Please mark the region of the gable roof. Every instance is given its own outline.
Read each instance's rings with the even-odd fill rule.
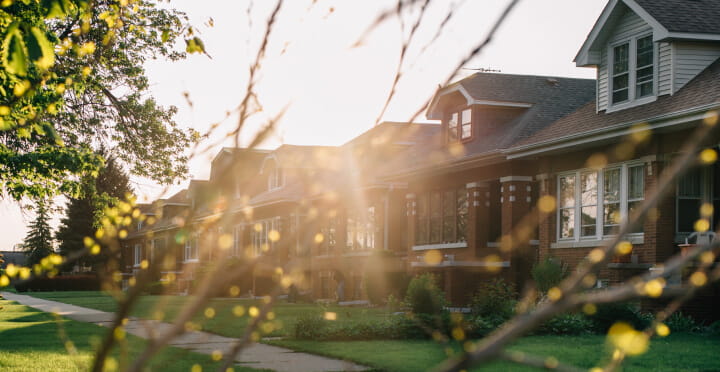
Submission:
[[[290,169],[312,169],[333,168],[337,166],[335,159],[338,152],[339,148],[335,146],[305,146],[284,144],[273,151],[263,160],[260,169],[261,174],[268,160],[273,159],[281,168]]]
[[[698,116],[702,117],[710,110],[720,108],[720,60],[719,58],[689,82],[675,94],[660,96],[656,101],[642,105],[610,113],[596,111],[595,102],[591,102],[583,106],[572,113],[558,120],[534,135],[520,142],[508,151],[510,159],[520,157],[550,146],[560,146],[559,143],[564,143],[568,146],[572,146],[571,140],[578,140],[583,137],[597,141],[600,134],[619,130],[627,130],[638,123],[648,123],[652,126],[664,123],[669,126],[673,123],[667,120],[683,118],[683,122],[689,121],[688,117]]]
[[[595,49],[599,49],[619,18],[628,8],[650,25],[653,30],[653,41],[659,41],[673,39],[708,41],[720,41],[720,3],[716,0],[610,0],[592,28],[574,60],[577,66],[588,66],[600,64],[600,53]]]

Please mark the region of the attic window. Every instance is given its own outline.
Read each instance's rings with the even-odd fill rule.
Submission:
[[[454,142],[458,140],[469,140],[472,136],[472,118],[471,109],[468,108],[460,111],[451,113],[448,120],[447,133],[447,142]]]
[[[284,176],[281,168],[275,168],[269,173],[268,178],[268,190],[272,190],[277,189],[283,186],[284,182]]]
[[[616,105],[623,105],[631,102],[640,103],[646,103],[654,97],[655,70],[655,49],[651,34],[642,37],[628,40],[612,45],[609,50],[611,65],[609,66],[611,74],[610,79],[610,88],[611,104]]]

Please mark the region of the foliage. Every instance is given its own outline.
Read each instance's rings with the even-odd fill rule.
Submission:
[[[607,304],[598,305],[596,313],[588,317],[593,322],[593,331],[604,334],[615,323],[619,321],[627,322],[637,329],[643,329],[650,325],[649,321],[642,313],[638,312],[632,304],[626,303],[611,303]]]
[[[302,316],[296,320],[294,334],[295,338],[300,339],[317,340],[323,338],[325,334],[325,329],[327,326],[327,321],[319,314],[313,313]]]
[[[98,277],[94,275],[68,275],[66,276],[57,276],[50,278],[37,278],[31,281],[27,281],[15,284],[15,289],[20,292],[33,291],[96,291],[100,289],[100,281]]]
[[[714,336],[720,336],[720,321],[716,321],[707,326],[705,330],[707,334]]]
[[[45,201],[37,201],[35,210],[36,214],[34,221],[30,224],[29,229],[23,244],[27,258],[27,265],[31,267],[36,264],[39,264],[43,258],[53,253],[52,232],[49,223],[49,211]]]
[[[320,315],[307,315],[300,318],[295,324],[294,335],[296,339],[307,340],[325,341],[329,340],[338,341],[369,340],[421,339],[426,339],[432,337],[432,331],[437,329],[432,327],[438,318],[427,314],[422,314],[410,317],[403,314],[394,316],[384,319],[368,320],[349,322],[337,322],[326,320]],[[449,329],[449,316],[443,316],[439,331],[446,333]]]
[[[423,273],[415,277],[410,281],[405,298],[405,302],[414,314],[439,314],[442,312],[446,302],[444,292],[438,286],[436,278],[432,273]]]
[[[701,328],[697,322],[691,317],[680,312],[675,312],[666,319],[665,324],[669,327],[672,332],[698,332]]]
[[[569,335],[580,335],[592,333],[593,326],[593,322],[581,313],[569,313],[556,316],[542,324],[535,333],[542,334]]]
[[[56,238],[59,244],[59,251],[62,256],[68,256],[85,248],[84,238],[94,235],[95,230],[100,224],[100,220],[106,209],[114,206],[131,191],[129,178],[114,156],[107,156],[107,160],[99,173],[97,178],[88,180],[83,185],[84,190],[81,198],[70,198],[65,210],[66,216],[63,218],[56,234]],[[87,255],[78,261],[81,266],[98,264],[108,259],[106,251],[96,255]]]
[[[16,200],[24,196],[41,198],[61,193],[76,196],[85,177],[95,177],[103,159],[93,151],[101,146],[117,149],[119,161],[128,165],[132,173],[166,183],[187,172],[185,149],[198,138],[197,133],[180,130],[171,118],[177,109],[160,107],[152,98],[147,98],[148,82],[143,65],[147,59],[164,58],[172,61],[184,58],[185,52],[174,50],[175,39],[194,33],[184,14],[152,2],[130,2],[70,0],[18,1],[4,3],[0,16],[0,34],[2,38],[0,79],[0,187]]]
[[[476,315],[484,317],[497,317],[501,319],[507,320],[513,315],[517,297],[517,293],[513,284],[507,283],[502,279],[498,278],[491,281],[483,283],[472,297],[470,305],[472,312]]]
[[[558,285],[569,273],[567,264],[564,263],[558,259],[551,257],[546,257],[543,261],[535,264],[531,270],[532,279],[534,280],[538,290],[542,293],[547,293],[548,290]]]
[[[507,321],[507,318],[503,316],[493,315],[489,315],[485,316],[473,316],[470,320],[470,336],[475,337],[481,338],[486,336],[498,328]]]

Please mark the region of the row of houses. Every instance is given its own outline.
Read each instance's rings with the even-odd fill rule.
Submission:
[[[239,262],[252,257],[255,263],[241,287],[257,295],[267,293],[278,268],[298,274],[300,286],[315,298],[364,299],[368,271],[387,278],[424,271],[435,272],[452,303],[464,304],[474,288],[492,277],[502,277],[523,287],[535,262],[552,256],[572,266],[613,237],[618,228],[651,193],[696,127],[716,124],[720,100],[720,3],[708,0],[610,0],[575,57],[576,66],[596,69],[597,80],[479,72],[437,91],[427,111],[427,118],[442,124],[382,123],[341,146],[281,146],[273,151],[226,147],[213,159],[209,181],[192,180],[187,190],[143,207],[156,222],[137,226],[124,242],[124,270],[131,273],[160,251],[173,253],[163,269],[190,281],[204,263],[238,257]],[[693,168],[673,183],[671,191],[626,238],[632,245],[632,252],[611,262],[599,274],[597,286],[608,286],[649,270],[678,252],[678,247],[702,220],[712,227],[720,221],[720,169],[716,162],[708,161]],[[715,130],[703,138],[700,149],[717,149],[720,137]]]

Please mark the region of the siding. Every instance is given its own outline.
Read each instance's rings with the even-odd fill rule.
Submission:
[[[636,14],[628,9],[624,15],[619,20],[613,32],[607,41],[610,44],[638,36],[643,33],[651,32],[651,27]],[[607,57],[608,51],[606,46],[601,53],[601,62],[598,71],[598,111],[606,110],[608,106],[608,61]]]
[[[672,94],[672,49],[670,44],[666,42],[659,42],[658,60],[658,96],[668,94]]]
[[[673,45],[674,50],[673,86],[674,93],[680,89],[688,82],[713,62],[720,56],[720,45],[715,45],[707,43],[677,42]]]

